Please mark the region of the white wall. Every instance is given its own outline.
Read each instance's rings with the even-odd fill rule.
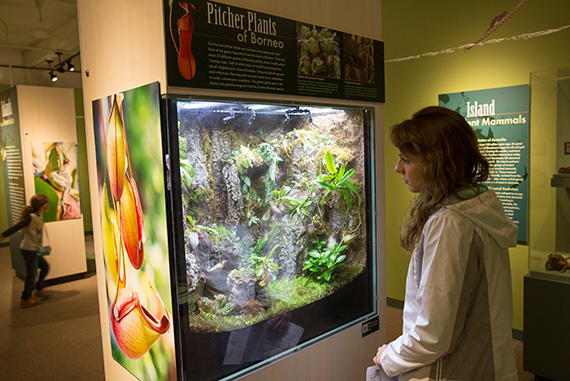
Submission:
[[[17,86],[17,95],[21,137],[24,175],[24,184],[27,203],[35,193],[32,156],[31,146],[33,142],[77,142],[74,90],[70,89],[30,86]],[[77,219],[64,220],[45,224],[53,254],[47,259],[50,265],[50,270],[47,280],[87,272],[83,218]]]
[[[93,227],[101,314],[106,317],[104,267],[102,255],[98,192],[96,188],[96,164],[93,132],[92,101],[114,93],[156,81],[160,81],[162,94],[166,91],[166,82],[162,2],[157,0],[78,0],[79,29],[80,33],[87,140],[93,216]],[[246,377],[247,380],[288,380],[295,379],[318,380],[348,380],[364,378],[366,367],[372,365],[372,358],[378,346],[385,342],[385,298],[385,263],[384,172],[383,109],[382,105],[372,103],[342,101],[346,105],[363,105],[375,107],[378,234],[378,261],[380,330],[362,339],[360,325],[355,326]],[[276,2],[263,0],[233,0],[224,3],[277,16],[333,28],[345,32],[354,33],[382,41],[381,14],[381,2],[377,0],[358,0],[350,2],[339,0],[317,0],[310,2],[294,0]],[[106,380],[128,379],[132,376],[112,359],[110,350],[109,327],[107,319],[101,318]],[[191,90],[191,94],[202,95],[264,99],[286,99],[282,97],[261,94],[247,94],[223,91]],[[331,100],[289,96],[286,100],[331,103]]]

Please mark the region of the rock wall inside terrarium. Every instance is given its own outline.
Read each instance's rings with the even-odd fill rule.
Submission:
[[[179,144],[187,285],[185,297],[189,304],[189,321],[191,329],[200,332],[220,332],[245,327],[314,302],[333,294],[352,281],[363,272],[367,264],[365,169],[365,114],[363,110],[348,110],[250,105],[204,102],[179,102],[178,107]]]

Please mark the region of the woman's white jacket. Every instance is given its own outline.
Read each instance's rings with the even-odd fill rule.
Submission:
[[[388,376],[400,375],[399,381],[410,380],[518,380],[512,337],[512,318],[513,314],[511,280],[508,247],[516,246],[518,227],[505,215],[501,203],[491,189],[470,199],[445,206],[429,218],[423,230],[421,239],[414,250],[408,270],[403,318],[403,334],[388,345],[381,358],[381,365]]]

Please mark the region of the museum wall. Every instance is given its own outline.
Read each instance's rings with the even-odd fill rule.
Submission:
[[[75,114],[75,118],[77,130],[78,160],[79,171],[81,178],[80,185],[80,189],[82,200],[82,208],[84,231],[89,234],[92,230],[92,225],[90,201],[89,182],[87,174],[87,161],[85,135],[85,124],[83,108],[83,94],[81,89],[74,89]],[[6,210],[5,186],[3,182],[0,182],[0,210]],[[8,227],[7,216],[0,212],[0,231],[5,231]],[[53,87],[48,83],[39,84],[39,81],[24,81],[20,84],[43,86]],[[0,84],[0,93],[10,88],[9,85]],[[9,245],[9,238],[0,243],[0,245],[5,246]],[[3,177],[3,169],[0,165],[0,177]],[[56,87],[63,87],[61,86],[53,86]]]
[[[504,11],[513,9],[519,1],[486,0],[475,3],[470,1],[443,0],[436,3],[414,0],[403,2],[395,0],[383,0],[382,5],[384,17],[382,22],[386,61],[386,100],[384,116],[385,134],[389,132],[389,127],[407,118],[424,106],[437,105],[439,94],[529,84],[529,73],[570,66],[570,52],[567,45],[570,40],[570,3],[563,0],[543,2],[526,2],[506,22],[483,41],[483,46],[476,46],[465,52],[463,47],[475,41],[485,33],[493,19]],[[395,305],[404,300],[406,273],[410,256],[399,245],[398,237],[401,218],[409,205],[412,196],[398,174],[393,172],[398,152],[385,137],[386,206],[387,288],[387,295]],[[549,185],[553,169],[531,168],[529,172],[531,179],[538,180],[538,175],[547,173],[540,183],[530,180],[529,230],[529,241],[535,246],[552,247],[548,242],[554,238],[555,192]],[[523,331],[523,278],[528,272],[530,254],[528,245],[520,245],[510,251],[514,300],[514,329]],[[541,140],[541,135],[550,133],[550,124],[540,121],[534,122],[531,115],[530,133],[531,139],[530,150],[540,154],[540,146],[535,147],[533,142]]]

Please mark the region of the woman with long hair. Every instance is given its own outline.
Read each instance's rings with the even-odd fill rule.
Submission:
[[[489,163],[480,152],[475,132],[460,114],[446,108],[431,106],[418,111],[413,117],[394,126],[390,132],[390,139],[400,153],[395,170],[415,195],[400,233],[400,244],[412,254],[407,276],[402,335],[392,342],[380,347],[373,360],[389,376],[399,376],[400,381],[413,379],[438,380],[518,380],[512,337],[512,291],[508,247],[516,246],[518,227],[505,214],[502,206],[495,193],[482,184],[489,178]]]
[[[22,292],[20,305],[25,308],[39,304],[42,300],[49,296],[49,291],[44,289],[45,285],[44,281],[49,271],[49,265],[43,256],[38,256],[38,246],[42,246],[44,223],[43,214],[49,210],[49,197],[43,194],[37,194],[32,197],[30,203],[22,209],[20,222],[7,230],[0,234],[0,241],[18,231],[22,230],[22,239],[20,245],[20,250],[26,265],[26,275],[24,291]],[[38,281],[36,282],[38,267],[40,270]]]

